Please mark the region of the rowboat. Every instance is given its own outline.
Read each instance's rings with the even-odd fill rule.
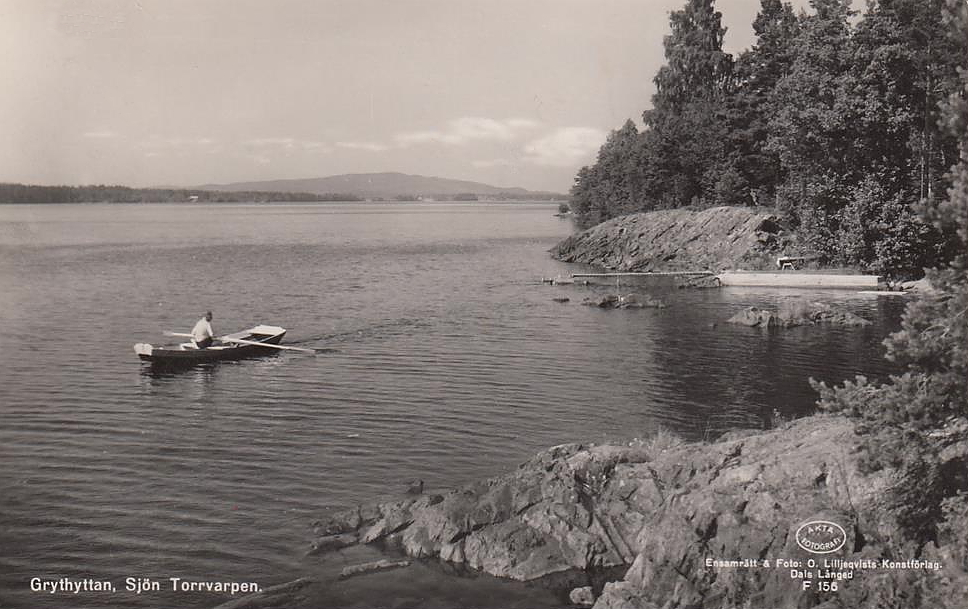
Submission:
[[[221,344],[216,344],[200,350],[193,342],[185,342],[175,345],[157,347],[147,343],[138,343],[134,345],[134,350],[141,360],[157,365],[191,365],[199,363],[233,360],[274,353],[283,347],[278,346],[286,332],[285,328],[267,325],[258,325],[252,328],[220,337]],[[168,333],[183,336],[191,335]]]

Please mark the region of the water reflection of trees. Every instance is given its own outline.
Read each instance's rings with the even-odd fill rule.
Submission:
[[[873,377],[884,377],[894,369],[883,357],[881,341],[887,334],[895,312],[891,305],[874,305],[864,316],[874,317],[875,325],[862,328],[804,327],[784,329],[764,329],[724,324],[735,307],[714,305],[726,303],[692,303],[680,302],[671,315],[656,319],[656,345],[662,356],[653,358],[654,368],[663,385],[676,401],[679,411],[669,426],[692,438],[711,438],[731,429],[770,427],[775,413],[785,418],[804,416],[814,411],[817,394],[809,387],[809,377],[834,383],[861,373]]]

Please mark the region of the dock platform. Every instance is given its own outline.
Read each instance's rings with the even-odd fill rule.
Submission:
[[[850,289],[859,288],[876,289],[882,280],[881,276],[873,275],[809,273],[799,272],[742,272],[730,271],[716,275],[722,286],[786,287],[813,288],[833,288]]]
[[[595,273],[575,273],[570,276],[574,278],[620,278],[624,277],[677,276],[711,276],[716,274],[711,271],[670,271],[666,272],[617,272]]]
[[[693,277],[715,277],[720,286],[813,288],[858,289],[875,290],[879,288],[883,280],[881,276],[873,275],[826,273],[821,272],[787,271],[774,272],[766,271],[726,271],[718,273],[710,271],[658,271],[654,272],[621,272],[575,273],[567,279],[544,280],[549,283],[600,282],[614,282],[619,285],[633,283],[652,278]]]

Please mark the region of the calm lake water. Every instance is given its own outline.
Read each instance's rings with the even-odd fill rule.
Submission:
[[[581,270],[551,259],[546,250],[572,230],[548,204],[371,204],[0,206],[0,606],[22,608],[103,607],[211,607],[231,597],[212,593],[125,592],[124,577],[254,581],[265,587],[307,575],[326,579],[358,556],[306,557],[311,521],[335,509],[400,495],[409,479],[422,478],[428,490],[443,489],[507,471],[539,450],[563,442],[619,440],[646,436],[663,426],[695,440],[735,427],[762,428],[775,407],[789,417],[811,411],[815,397],[806,379],[838,381],[859,373],[877,377],[889,372],[880,341],[899,324],[900,301],[835,291],[808,294],[847,308],[876,323],[861,329],[800,328],[777,332],[713,324],[750,305],[771,306],[803,292],[752,289],[680,290],[653,285],[648,292],[668,302],[665,309],[606,311],[578,303],[609,288],[544,285],[539,279]],[[330,606],[554,607],[567,605],[558,592],[468,574],[444,577],[442,566],[427,562],[372,582],[333,584]],[[317,356],[292,353],[171,373],[152,372],[131,350],[135,342],[167,343],[164,330],[187,332],[206,309],[213,309],[217,334],[265,323],[287,327],[286,344],[333,349]],[[33,577],[110,579],[120,589],[114,594],[55,595],[30,592]]]

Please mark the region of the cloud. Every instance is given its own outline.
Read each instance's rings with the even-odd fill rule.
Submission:
[[[295,145],[296,141],[294,138],[288,137],[270,137],[266,138],[257,138],[246,140],[244,144],[255,147],[278,147],[291,148]]]
[[[109,130],[101,130],[99,131],[92,131],[83,133],[82,136],[86,138],[101,139],[110,139],[119,137],[116,132]]]
[[[148,158],[154,158],[166,156],[182,157],[199,153],[211,155],[224,153],[224,146],[215,139],[210,137],[162,136],[158,134],[153,134],[148,137],[134,144],[134,149],[142,151],[143,155]]]
[[[406,147],[413,145],[433,142],[454,144],[458,142],[454,138],[440,131],[429,131],[419,131],[405,132],[398,134],[394,137],[395,142],[401,147]]]
[[[332,146],[324,142],[310,140],[306,140],[290,137],[259,137],[245,140],[241,143],[250,149],[259,149],[259,154],[266,153],[277,152],[280,150],[291,151],[296,149],[300,149],[305,152],[322,153],[327,153],[333,150]]]
[[[318,152],[327,153],[332,151],[332,147],[327,144],[323,142],[315,141],[303,141],[299,143],[305,151],[314,152]]]
[[[379,152],[388,150],[392,147],[385,144],[374,142],[354,142],[337,142],[336,145],[338,147],[356,150],[361,150],[373,152]]]
[[[564,127],[556,130],[546,136],[532,141],[525,145],[523,161],[536,165],[562,167],[572,166],[590,159],[606,140],[606,133],[599,129],[584,127]]]
[[[155,134],[137,144],[138,148],[154,150],[169,148],[204,147],[211,147],[217,143],[215,139],[207,137],[162,136]]]
[[[522,132],[538,127],[539,123],[530,119],[516,118],[501,120],[482,117],[463,117],[449,121],[446,127],[441,130],[430,130],[403,132],[396,135],[394,139],[398,146],[403,147],[427,143],[438,143],[452,145],[460,145],[473,141],[512,141],[521,137]]]

